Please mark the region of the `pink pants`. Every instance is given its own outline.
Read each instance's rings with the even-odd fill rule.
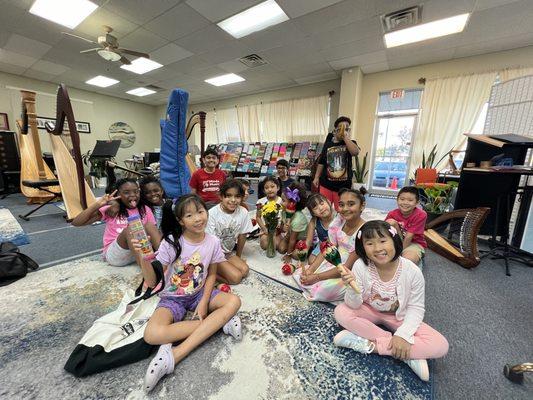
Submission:
[[[334,206],[335,210],[339,211],[338,210],[339,196],[337,192],[332,191],[322,186],[320,186],[319,190],[321,194],[325,196]]]
[[[359,309],[353,309],[342,303],[336,307],[334,313],[336,321],[343,327],[357,335],[376,342],[376,349],[380,355],[391,355],[391,350],[387,348],[392,337],[392,333],[382,329],[375,324],[379,323],[394,331],[403,323],[393,314],[387,314],[378,312],[370,306],[364,303]],[[449,345],[443,335],[425,323],[422,323],[414,335],[414,344],[410,347],[410,359],[423,359],[440,358],[447,354]]]

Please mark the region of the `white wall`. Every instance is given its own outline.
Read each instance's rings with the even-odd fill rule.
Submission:
[[[157,107],[138,103],[131,101],[72,88],[68,88],[76,121],[83,121],[91,123],[91,134],[80,133],[80,145],[82,153],[86,152],[94,147],[96,140],[108,140],[108,127],[115,122],[120,121],[128,123],[136,133],[136,140],[133,146],[125,149],[120,149],[117,156],[119,162],[141,152],[152,151],[156,147],[160,147],[160,134],[158,112]],[[50,83],[0,72],[0,112],[8,114],[10,129],[16,131],[16,119],[20,118],[21,108],[21,98],[20,91],[6,88],[11,87],[23,88],[31,91],[42,92],[36,96],[36,111],[38,116],[55,118],[56,99],[57,85]],[[48,134],[43,130],[39,130],[42,150],[47,152],[50,148]]]

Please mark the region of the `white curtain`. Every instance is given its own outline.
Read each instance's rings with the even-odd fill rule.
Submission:
[[[249,105],[239,106],[236,108],[237,112],[240,137],[239,141],[246,142],[267,141],[261,135],[261,116],[261,104],[257,104],[253,105]]]
[[[234,107],[229,109],[215,110],[215,116],[217,132],[217,143],[240,141],[240,134],[238,117],[236,108]]]
[[[502,83],[515,78],[531,75],[533,75],[533,67],[520,67],[522,68],[505,69],[499,72],[499,76],[500,80]]]
[[[293,100],[292,113],[292,141],[322,141],[328,130],[328,110],[329,96],[324,96]]]
[[[464,134],[472,129],[483,106],[488,100],[491,88],[497,76],[496,72],[491,73],[427,80],[425,86],[421,104],[420,120],[416,134],[409,170],[413,171],[421,165],[423,151],[427,155],[437,143],[437,160],[450,150],[458,147],[465,139]],[[440,165],[436,166],[437,170],[444,165],[448,160],[444,158]]]

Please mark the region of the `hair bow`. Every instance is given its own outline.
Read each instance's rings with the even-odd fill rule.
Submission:
[[[397,230],[393,227],[391,226],[389,229],[390,234],[391,232],[392,237],[393,237],[397,234]]]
[[[362,234],[360,229],[357,233],[357,238],[360,239],[361,239]]]
[[[285,190],[285,194],[288,200],[291,200],[295,202],[296,203],[300,201],[299,191],[298,188],[296,188],[292,190],[291,189],[287,187]]]

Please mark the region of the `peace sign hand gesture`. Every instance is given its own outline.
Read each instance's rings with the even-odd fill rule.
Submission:
[[[105,194],[99,199],[97,201],[99,208],[109,204],[115,201],[121,197],[122,196],[115,196],[115,195],[117,192],[117,190],[116,190],[110,194]]]

